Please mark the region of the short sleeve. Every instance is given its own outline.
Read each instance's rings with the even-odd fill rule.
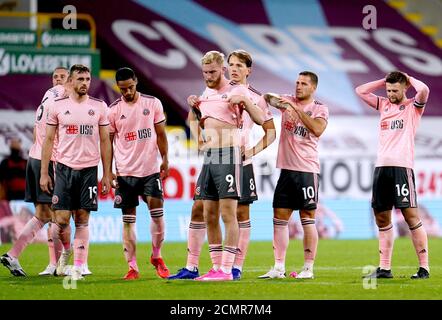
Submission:
[[[107,111],[109,124],[109,132],[111,133],[115,133],[116,131],[115,118],[116,108],[114,107],[115,108],[111,108]]]
[[[46,123],[49,125],[57,126],[59,121],[58,120],[58,115],[55,104],[53,103],[49,103],[45,106],[48,108],[47,112],[47,116]]]
[[[154,124],[157,124],[164,121],[165,119],[165,117],[162,104],[160,100],[156,98],[155,97],[154,110]]]
[[[329,112],[328,107],[324,105],[319,105],[321,106],[318,106],[316,111],[315,114],[314,118],[322,118],[328,121],[329,116]]]
[[[107,105],[103,100],[102,104],[101,113],[100,111],[99,125],[101,126],[105,126],[109,125],[109,121],[107,115],[108,109]]]

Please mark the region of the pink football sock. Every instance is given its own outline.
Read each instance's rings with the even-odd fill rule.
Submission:
[[[220,267],[222,262],[222,258],[223,250],[222,244],[209,244],[209,251],[213,267],[214,270],[218,270]]]
[[[204,242],[206,235],[206,222],[199,222],[191,221],[189,226],[188,235],[188,248],[187,261],[186,268],[192,271],[194,268],[198,268],[200,255],[202,246]]]
[[[411,236],[419,262],[419,266],[424,268],[429,271],[428,246],[428,240],[426,231],[421,221],[414,226],[410,228]]]
[[[123,215],[122,220],[123,218],[123,247],[124,255],[129,266],[131,268],[137,271],[139,271],[136,260],[136,215]]]
[[[74,245],[73,249],[74,253],[74,265],[76,266],[80,266],[87,261],[87,252],[86,248],[88,244],[89,240],[89,229],[88,224],[76,224],[76,227],[74,239]]]
[[[235,257],[237,250],[238,249],[234,247],[224,246],[224,249],[222,253],[221,270],[225,273],[230,274],[232,269]]]
[[[247,221],[243,221],[239,222],[239,235],[238,248],[237,253],[235,257],[234,266],[235,267],[241,270],[242,270],[243,265],[245,260],[250,240],[251,228],[251,224],[250,220],[245,220]]]
[[[289,238],[288,221],[286,220],[281,220],[273,217],[274,234],[273,232],[273,247],[274,251],[275,263],[282,264],[280,265],[285,265],[285,261],[286,253],[288,246],[289,242]]]
[[[380,261],[379,268],[386,270],[391,270],[391,261],[393,249],[394,241],[393,225],[389,223],[389,225],[383,228],[379,228],[379,249]]]
[[[14,244],[12,248],[8,251],[8,255],[13,257],[18,258],[23,251],[29,243],[31,243],[37,233],[44,225],[38,218],[34,216],[27,222],[23,230]]]
[[[315,223],[315,219],[303,218],[302,217],[301,222],[304,233],[303,240],[304,254],[304,258],[305,264],[313,265],[315,258],[317,250],[318,240],[318,234]]]
[[[158,208],[150,210],[151,217],[151,221],[150,228],[152,239],[152,257],[157,258],[161,257],[161,247],[164,240],[165,227],[164,223],[163,212],[163,208]]]

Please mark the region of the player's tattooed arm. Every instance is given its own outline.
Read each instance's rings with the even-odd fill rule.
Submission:
[[[320,137],[326,128],[327,124],[326,120],[322,118],[313,118],[311,117],[303,111],[301,107],[300,107],[292,101],[286,98],[282,97],[279,102],[283,104],[287,103],[290,105],[290,109],[294,111],[305,126],[309,131],[310,132],[317,137]]]

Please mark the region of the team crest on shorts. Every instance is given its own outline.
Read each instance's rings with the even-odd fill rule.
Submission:
[[[90,116],[94,116],[95,114],[95,113],[91,108],[88,112],[88,113]]]
[[[223,99],[227,99],[227,94],[223,94],[221,98]]]
[[[57,204],[59,201],[59,199],[57,195],[53,195],[52,200],[52,204]]]
[[[119,195],[118,194],[115,198],[115,204],[121,204],[122,200],[122,197]]]
[[[401,111],[405,109],[405,105],[401,105],[399,109]]]
[[[148,109],[144,109],[143,112],[144,115],[146,116],[150,114],[150,113]]]
[[[195,190],[195,194],[198,195],[200,195],[201,189],[200,185],[199,187],[198,185]]]
[[[312,116],[312,112],[311,111],[307,111],[306,113],[310,118]]]

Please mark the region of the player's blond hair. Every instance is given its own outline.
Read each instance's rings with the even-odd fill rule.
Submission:
[[[210,64],[214,62],[215,62],[219,65],[223,65],[224,63],[224,58],[225,58],[224,54],[218,51],[213,50],[208,52],[202,57],[201,62],[203,65],[206,64]]]

